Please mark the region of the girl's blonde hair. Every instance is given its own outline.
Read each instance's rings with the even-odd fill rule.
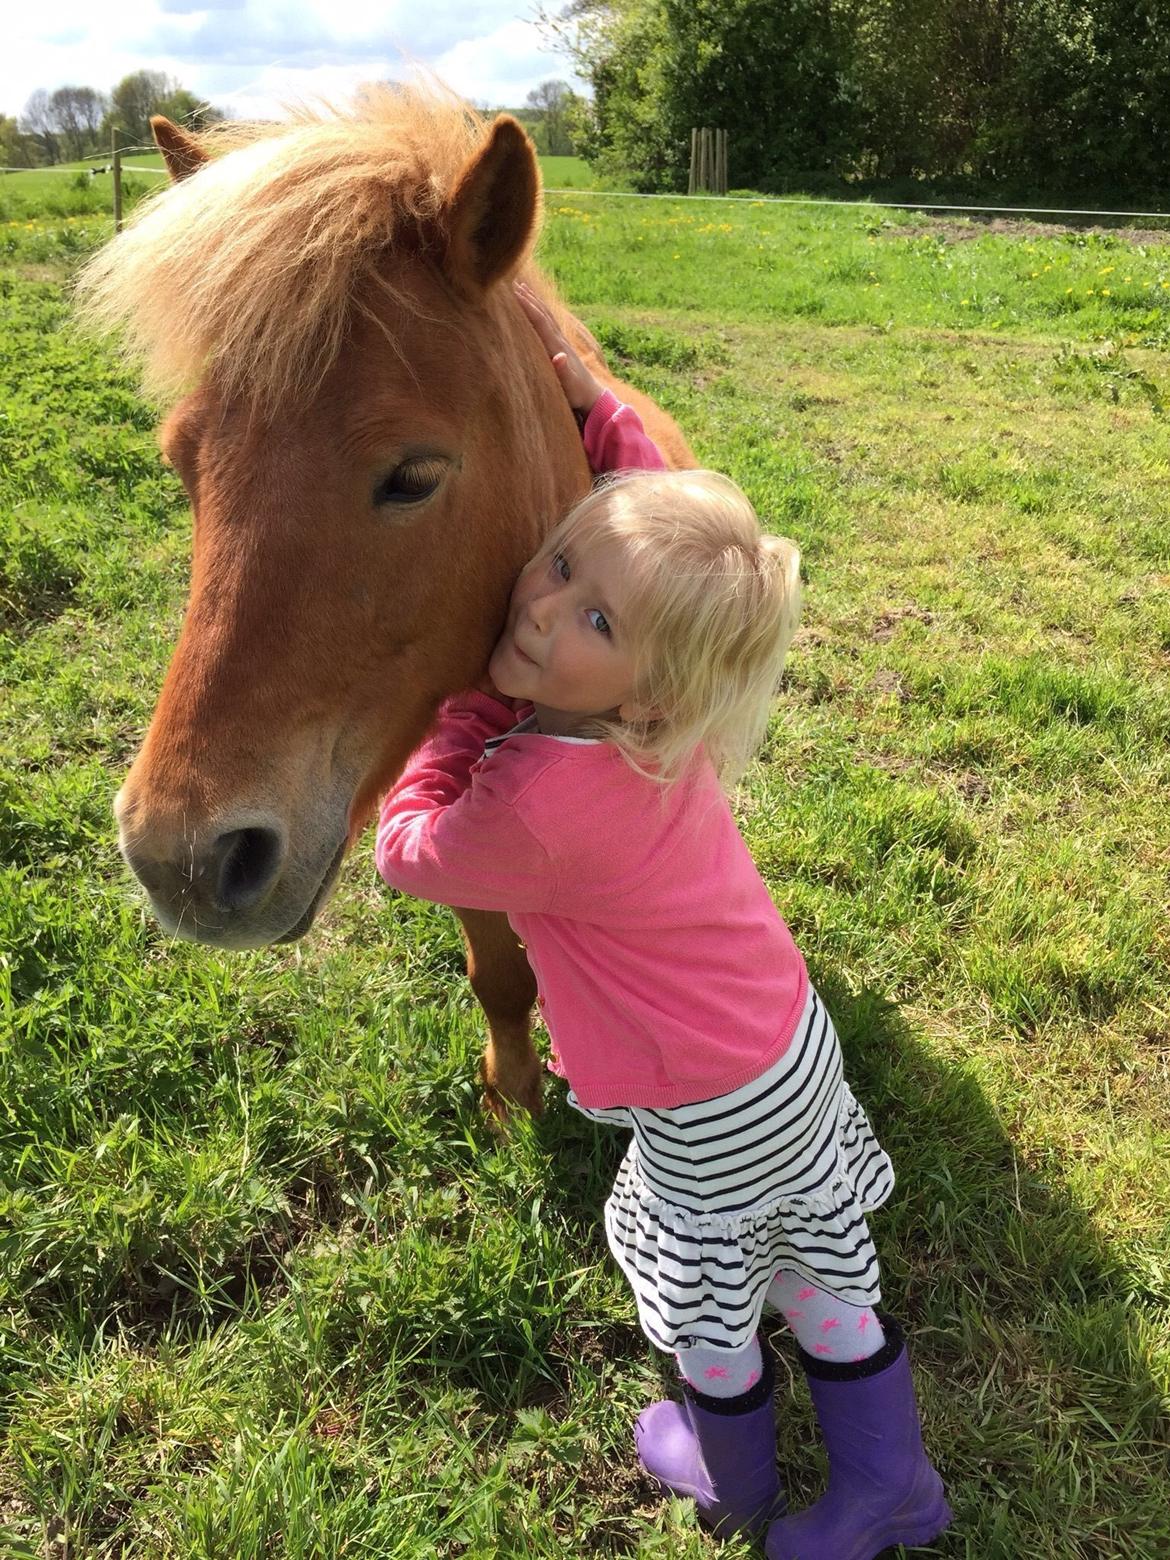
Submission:
[[[799,550],[790,540],[763,534],[756,513],[744,493],[727,477],[707,470],[624,473],[604,482],[571,510],[545,541],[540,556],[549,556],[568,545],[586,550],[597,541],[613,540],[621,546],[625,574],[620,629],[635,655],[636,703],[645,714],[627,722],[600,717],[591,722],[592,734],[613,742],[636,769],[667,784],[677,779],[701,746],[726,786],[737,780],[762,739],[799,612]]]

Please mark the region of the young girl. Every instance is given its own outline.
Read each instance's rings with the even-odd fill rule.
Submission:
[[[694,1498],[703,1522],[719,1531],[767,1532],[768,1560],[870,1560],[890,1545],[930,1542],[951,1520],[940,1480],[924,1453],[903,1333],[880,1312],[878,1264],[864,1214],[889,1198],[894,1173],[845,1081],[835,1030],[737,829],[723,791],[760,739],[798,611],[798,555],[791,543],[762,535],[750,503],[729,480],[709,472],[668,473],[635,414],[597,384],[533,293],[517,288],[583,428],[594,471],[643,470],[599,487],[571,511],[519,577],[489,670],[500,699],[475,691],[445,702],[432,733],[383,802],[376,865],[389,884],[424,898],[507,912],[534,968],[557,1069],[569,1080],[569,1101],[588,1115],[632,1128],[632,1138],[604,1213],[610,1248],[632,1285],[643,1330],[657,1347],[677,1353],[685,1397],[644,1409],[634,1429],[641,1464],[668,1489]],[[785,1517],[776,1468],[772,1362],[758,1328],[765,1304],[779,1312],[796,1336],[831,1465],[828,1492],[808,1510]]]

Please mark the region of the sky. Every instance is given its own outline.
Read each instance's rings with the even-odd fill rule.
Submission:
[[[580,88],[565,57],[552,53],[534,22],[535,0],[263,0],[121,0],[100,7],[87,0],[52,0],[39,20],[36,5],[21,4],[22,19],[6,21],[0,63],[0,113],[18,115],[34,89],[84,84],[108,92],[122,76],[139,69],[164,70],[188,89],[237,117],[273,116],[289,98],[338,97],[363,81],[407,76],[409,59],[425,64],[465,97],[490,106],[521,106],[532,87],[547,79],[565,79]]]

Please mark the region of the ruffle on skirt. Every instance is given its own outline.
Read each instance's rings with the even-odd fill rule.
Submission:
[[[880,1300],[879,1265],[865,1215],[888,1200],[894,1185],[893,1167],[875,1137],[866,1114],[842,1078],[836,1118],[836,1169],[811,1195],[772,1195],[766,1203],[733,1213],[697,1213],[664,1199],[649,1186],[641,1164],[638,1135],[630,1143],[604,1211],[609,1246],[635,1292],[641,1326],[658,1348],[673,1351],[699,1345],[732,1351],[746,1345],[757,1332],[767,1290],[779,1269],[794,1271],[851,1304],[870,1307]],[[607,1121],[633,1120],[634,1111],[587,1111]],[[793,1186],[809,1178],[797,1174]]]

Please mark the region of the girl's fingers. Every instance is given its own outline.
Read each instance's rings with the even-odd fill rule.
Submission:
[[[599,391],[579,358],[547,309],[525,284],[517,281],[515,288],[517,299],[541,340],[564,392],[573,408],[588,410]]]
[[[547,349],[551,352],[557,349],[561,342],[560,334],[551,318],[535,304],[529,309],[528,318]]]
[[[564,349],[566,345],[564,338],[551,314],[526,284],[517,281],[515,288],[517,298],[550,354]]]

